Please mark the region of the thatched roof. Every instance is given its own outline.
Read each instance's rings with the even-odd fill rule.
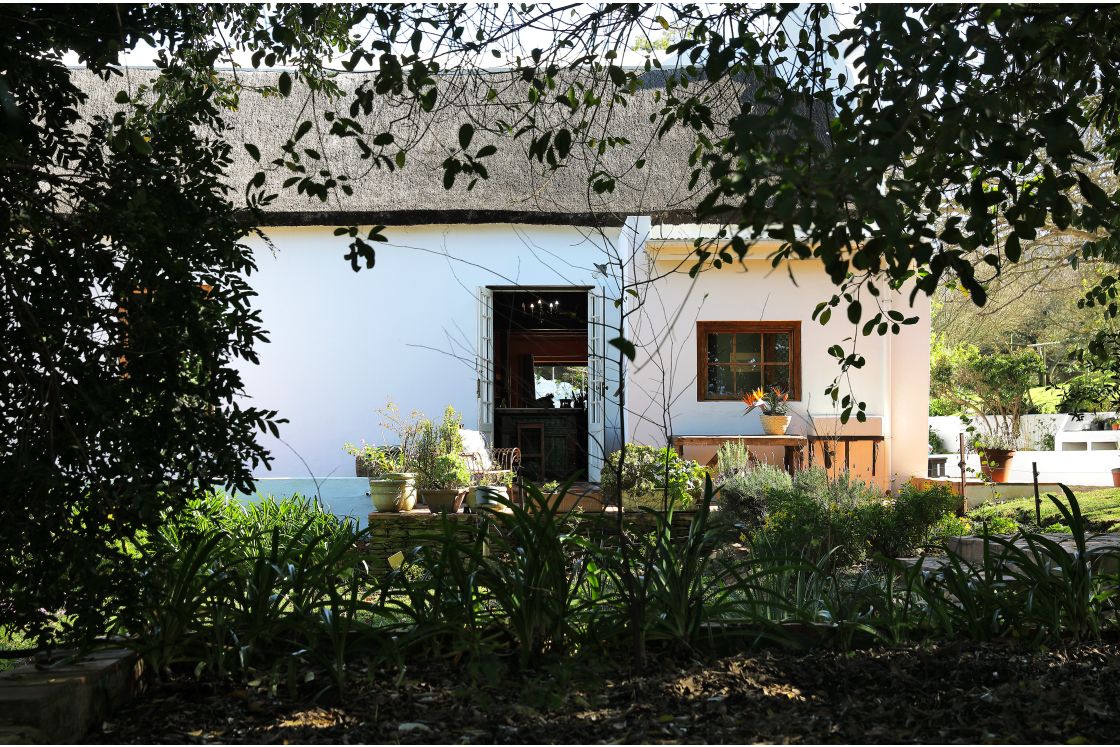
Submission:
[[[565,165],[555,170],[528,157],[529,138],[497,134],[497,122],[517,116],[503,102],[524,100],[527,86],[509,72],[477,73],[467,76],[445,75],[440,84],[441,104],[428,114],[400,100],[375,97],[373,114],[354,116],[369,136],[387,129],[409,149],[404,169],[373,168],[351,141],[310,132],[299,145],[321,151],[333,172],[350,176],[355,193],[349,197],[339,193],[325,203],[279,186],[292,173],[274,169],[268,174],[270,190],[280,195],[268,208],[266,222],[280,225],[405,224],[508,222],[593,225],[619,223],[629,215],[651,215],[668,222],[691,222],[704,182],[691,192],[687,186],[692,175],[688,160],[695,144],[692,130],[677,126],[658,139],[656,116],[663,108],[664,78],[655,73],[646,75],[643,88],[623,104],[599,109],[588,130],[597,136],[608,135],[630,141],[601,155],[576,147]],[[277,155],[299,121],[310,117],[328,128],[321,115],[329,109],[349,117],[350,98],[334,102],[311,96],[297,84],[290,97],[264,96],[254,91],[244,91],[237,110],[228,114],[235,161],[229,177],[238,197],[259,166],[240,145],[240,140],[258,144],[264,163]],[[477,128],[471,151],[493,142],[499,151],[484,161],[490,174],[470,191],[462,174],[450,191],[443,188],[444,160],[458,152],[458,128],[470,118]],[[152,71],[131,70],[126,78],[114,78],[107,83],[84,71],[74,71],[76,83],[91,96],[87,106],[91,111],[110,111],[116,91],[145,81]],[[709,90],[716,127],[721,127],[752,97],[743,83],[725,82]],[[589,176],[602,169],[618,177],[614,193],[596,194],[589,185]],[[551,102],[534,112],[539,121],[560,122],[568,115],[566,106]],[[238,73],[248,86],[276,85],[277,72]],[[340,75],[342,90],[353,91],[371,78],[368,74]],[[487,103],[485,93],[491,86],[501,92],[497,99]],[[642,169],[633,168],[638,159],[646,161]]]

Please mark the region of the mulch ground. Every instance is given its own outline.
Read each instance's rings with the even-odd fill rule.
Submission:
[[[1120,644],[1103,642],[1028,654],[1005,645],[968,644],[867,650],[858,652],[752,653],[699,662],[669,662],[658,656],[656,667],[642,673],[618,674],[602,664],[570,664],[565,670],[513,677],[474,672],[452,667],[377,671],[353,684],[340,702],[296,703],[271,698],[265,686],[197,684],[186,678],[156,686],[147,696],[115,714],[91,743],[734,743],[755,742],[866,743],[1112,743],[1120,736]]]

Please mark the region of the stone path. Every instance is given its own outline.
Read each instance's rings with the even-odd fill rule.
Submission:
[[[1098,574],[1120,575],[1120,534],[1110,533],[1086,537],[1086,555]],[[977,566],[982,565],[984,560],[985,540],[981,537],[951,537],[945,542],[948,549],[963,560]],[[1057,543],[1067,552],[1076,557],[1077,552],[1076,541],[1069,533],[1041,533],[1042,537]],[[948,561],[947,556],[928,556],[922,559],[923,571],[931,573],[939,572]],[[1013,542],[1015,547],[1029,554],[1031,550],[1028,541],[1021,536]],[[1002,554],[1007,551],[1001,544],[988,542],[988,552],[994,554]],[[918,562],[920,558],[906,558],[901,561],[911,566]],[[1014,535],[995,535],[1002,540],[1010,540]]]

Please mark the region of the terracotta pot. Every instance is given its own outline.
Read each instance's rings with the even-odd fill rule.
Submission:
[[[1011,463],[1015,450],[991,449],[980,449],[979,454],[981,461],[981,473],[987,479],[996,483],[1004,483],[1008,481]]]
[[[760,420],[764,433],[768,435],[781,435],[785,434],[791,422],[792,417],[787,415],[773,415],[761,414]]]
[[[392,512],[409,511],[414,508],[417,500],[415,481],[415,474],[409,473],[389,473],[376,478],[369,478],[370,494],[375,510],[379,512]]]
[[[440,489],[422,489],[420,492],[423,502],[428,506],[432,513],[455,513],[459,512],[467,494],[468,488]]]
[[[1113,485],[1115,487],[1120,487],[1120,468],[1114,468],[1111,470]]]

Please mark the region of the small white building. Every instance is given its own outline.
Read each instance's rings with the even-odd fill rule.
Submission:
[[[497,445],[520,445],[527,468],[552,478],[575,472],[596,480],[603,456],[625,440],[663,446],[678,435],[761,433],[757,413],[744,417],[740,394],[759,385],[781,384],[791,391],[792,433],[849,438],[832,444],[832,467],[845,467],[883,485],[926,473],[930,308],[924,295],[910,308],[907,293],[888,302],[921,321],[897,334],[856,339],[867,364],[844,382],[866,406],[867,422],[842,424],[826,389],[840,371],[827,348],[859,333],[845,318],[822,325],[812,320],[813,308],[836,290],[817,261],[795,261],[774,271],[766,256],[777,246],[757,243],[743,262],[690,277],[692,241],[715,236],[714,227],[696,225],[694,209],[703,186],[688,191],[693,136],[679,127],[659,138],[649,117],[659,111],[657,78],[650,76],[646,88],[602,123],[603,134],[624,134],[629,143],[601,154],[576,152],[555,171],[527,157],[527,143],[488,128],[485,112],[450,106],[411,120],[395,109],[358,117],[368,133],[392,126],[398,143],[408,144],[407,167],[396,171],[374,168],[340,140],[323,139],[315,146],[353,178],[354,195],[321,202],[278,188],[286,173],[268,173],[278,199],[266,208],[266,240],[252,239],[259,271],[250,278],[270,342],[259,345],[260,365],[243,365],[247,399],[288,419],[279,441],[263,435],[276,460],[262,477],[352,477],[354,461],[343,452],[343,443],[383,439],[376,410],[392,399],[402,411],[419,410],[435,418],[450,403]],[[246,95],[230,118],[234,135],[258,144],[267,164],[271,148],[288,138],[311,94],[297,90],[287,99]],[[464,118],[474,118],[477,144],[498,143],[501,151],[488,161],[489,179],[444,190],[442,162],[459,149],[456,135]],[[386,226],[374,268],[354,272],[344,259],[349,239],[333,235],[338,225]],[[240,189],[258,167],[238,146],[231,181]],[[558,377],[587,392],[572,403],[546,399]],[[713,93],[714,105],[737,108],[750,100],[750,89]],[[599,193],[589,187],[589,176],[604,169],[617,177],[615,190]],[[628,362],[609,341],[620,336],[636,343],[636,359]],[[101,106],[110,107],[115,87],[98,89]]]

